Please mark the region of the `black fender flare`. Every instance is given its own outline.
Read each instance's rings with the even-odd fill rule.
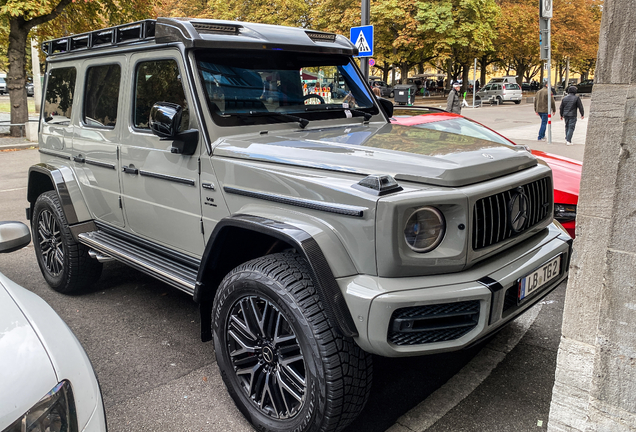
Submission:
[[[354,337],[358,335],[355,324],[331,269],[320,247],[314,238],[304,230],[289,224],[261,217],[248,215],[236,215],[219,221],[207,243],[200,265],[194,292],[194,301],[200,304],[201,322],[201,337],[204,342],[212,339],[211,327],[212,323],[211,313],[213,300],[218,284],[225,275],[215,274],[216,265],[223,251],[219,245],[228,231],[228,227],[240,228],[265,234],[289,244],[300,254],[305,258],[309,265],[310,273],[328,318],[332,324],[343,336]],[[214,281],[207,284],[203,281]]]
[[[59,197],[63,212],[69,225],[75,224],[79,222],[78,217],[73,202],[71,198],[69,189],[63,176],[59,169],[51,165],[43,163],[30,166],[28,174],[27,199],[30,204],[31,211],[36,200],[41,193],[51,190],[55,190]],[[44,176],[49,179],[51,185],[45,185],[33,179],[38,175]],[[29,220],[30,218],[30,212],[29,210]]]

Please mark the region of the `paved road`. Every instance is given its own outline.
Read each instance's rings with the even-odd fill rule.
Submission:
[[[44,298],[67,322],[87,350],[101,382],[110,431],[247,431],[252,429],[238,412],[227,394],[218,374],[211,345],[200,343],[198,310],[190,297],[155,280],[117,263],[106,264],[101,280],[90,292],[75,296],[66,296],[55,293],[44,282],[37,266],[32,245],[16,253],[0,256],[0,271]],[[480,353],[481,346],[470,351],[419,358],[397,359],[374,358],[375,378],[370,400],[362,415],[346,430],[379,432],[391,427],[395,432],[421,430],[430,426],[431,431],[529,430],[539,422],[546,422],[550,398],[546,396],[556,357],[564,287],[559,287],[533,314],[526,327],[516,325]],[[24,220],[27,167],[39,160],[37,150],[23,150],[15,152],[0,152],[1,180],[0,185],[0,220]],[[466,115],[515,138],[520,143],[531,143],[538,124],[530,105],[491,107],[463,111]],[[584,148],[575,138],[575,147],[557,143],[549,149],[558,154],[570,153]],[[513,381],[518,385],[542,389],[533,400],[518,399],[532,397],[507,384]],[[427,401],[438,400],[454,401],[458,394],[464,395],[451,404],[431,406]],[[505,428],[510,421],[516,422],[517,428]]]

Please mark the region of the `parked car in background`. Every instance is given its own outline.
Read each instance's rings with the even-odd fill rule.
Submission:
[[[31,82],[27,82],[25,85],[27,96],[30,97],[34,96],[34,84]]]
[[[4,77],[0,77],[0,95],[7,93],[6,82],[5,78]]]
[[[483,87],[477,94],[483,102],[496,103],[501,104],[507,101],[511,101],[518,105],[521,101],[522,97],[522,89],[518,84],[504,82],[500,83],[490,83]]]
[[[591,93],[593,88],[594,80],[586,80],[576,85],[578,94],[579,93]]]
[[[530,150],[534,156],[548,164],[553,174],[554,198],[554,218],[562,224],[572,238],[575,238],[575,223],[582,167],[582,162],[556,155],[536,150]],[[442,131],[452,131],[458,134],[465,134],[491,141],[500,142],[512,145],[517,145],[502,135],[479,123],[462,116],[435,109],[409,108],[396,107],[391,123],[424,128],[431,128]]]
[[[491,78],[491,80],[486,84],[492,84],[513,83],[517,83],[517,77],[515,76],[505,76],[501,77]]]
[[[106,431],[106,422],[101,392],[90,361],[79,342],[64,322],[44,300],[13,282],[0,273],[0,430],[4,432],[86,431],[99,432]],[[30,242],[29,228],[18,222],[0,222],[0,253],[7,253],[22,248]]]
[[[375,80],[370,82],[370,85],[372,88],[376,86],[380,88],[382,98],[383,97],[389,97],[393,98],[394,96],[394,91],[393,86],[389,86],[386,82],[379,80]]]

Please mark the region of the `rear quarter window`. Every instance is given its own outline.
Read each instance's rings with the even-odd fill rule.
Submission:
[[[71,118],[76,78],[76,70],[73,66],[66,68],[60,68],[51,70],[48,77],[44,105],[44,120],[48,123],[70,123]]]

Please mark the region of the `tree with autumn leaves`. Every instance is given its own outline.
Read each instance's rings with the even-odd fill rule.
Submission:
[[[538,5],[536,0],[371,0],[371,22],[375,27],[375,58],[386,82],[390,69],[399,70],[403,78],[416,66],[427,64],[445,68],[449,79],[461,78],[466,82],[474,58],[479,58],[482,68],[482,83],[485,78],[485,67],[492,62],[515,70],[520,80],[533,78],[542,65],[539,59]],[[27,39],[31,33],[43,40],[158,16],[178,16],[249,21],[311,28],[348,35],[350,27],[360,24],[360,0],[245,0],[237,3],[224,0],[166,0],[155,5],[148,0],[13,0],[0,0],[0,31],[8,42],[6,48],[8,68],[7,81],[11,104],[11,123],[25,123],[28,119],[25,87]],[[586,75],[594,69],[603,0],[554,0],[554,17],[552,21],[553,58],[556,64],[569,63],[573,71]]]
[[[11,106],[11,124],[22,124],[28,121],[27,97],[25,88],[26,76],[27,41],[30,33],[37,27],[37,33],[42,37],[60,37],[66,35],[119,24],[147,17],[152,14],[152,3],[148,0],[132,0],[125,2],[114,0],[99,1],[93,0],[0,0],[0,32],[8,40],[7,49],[8,68],[6,80]],[[14,135],[20,136],[20,129],[15,127],[10,131]]]

